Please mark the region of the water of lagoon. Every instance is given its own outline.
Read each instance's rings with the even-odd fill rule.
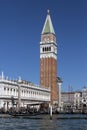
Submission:
[[[35,118],[30,118],[32,119],[28,118],[0,118],[0,130],[87,130],[87,119],[83,118],[85,119],[72,119],[70,118],[72,116],[74,115],[57,115],[53,116],[53,118],[51,121],[49,115],[39,115],[39,119],[37,115]],[[58,117],[70,117],[65,119],[62,118],[58,119]],[[81,116],[80,114],[79,116]]]

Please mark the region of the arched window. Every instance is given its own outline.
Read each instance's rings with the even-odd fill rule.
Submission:
[[[51,51],[51,47],[49,47],[49,51]]]
[[[49,48],[47,46],[47,51],[49,51]]]
[[[44,46],[43,48],[43,53],[44,51]]]

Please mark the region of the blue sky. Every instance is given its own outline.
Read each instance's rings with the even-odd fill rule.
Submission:
[[[68,91],[68,86],[72,86],[73,90],[77,90],[82,89],[83,85],[87,86],[87,0],[0,0],[0,72],[4,71],[5,75],[12,79],[17,79],[19,75],[20,76],[24,79],[32,82],[36,84],[39,84],[40,76],[40,59],[39,48],[41,33],[46,17],[47,13],[47,9],[50,9],[50,12],[52,21],[55,31],[57,39],[58,49],[58,61],[57,65],[58,69],[58,76],[62,77],[63,82],[62,89],[64,91]]]

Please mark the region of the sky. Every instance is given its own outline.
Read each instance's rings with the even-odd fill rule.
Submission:
[[[3,70],[6,77],[7,75],[9,79],[17,79],[20,75],[22,79],[30,81],[36,84],[39,84],[40,80],[40,46],[41,34],[47,14],[47,10],[49,9],[50,10],[50,14],[56,35],[58,48],[58,53],[57,58],[58,56],[57,65],[57,75],[61,77],[63,81],[62,87],[62,91],[69,91],[70,85],[72,89],[73,90],[80,90],[84,87],[82,86],[87,86],[87,0],[0,0],[0,74]]]

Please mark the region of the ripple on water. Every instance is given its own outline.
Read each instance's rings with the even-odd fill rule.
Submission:
[[[87,130],[87,120],[85,119],[61,119],[53,118],[53,120],[51,120],[48,118],[49,117],[45,115],[45,117],[41,119],[22,119],[18,118],[20,119],[16,118],[0,118],[0,130]]]

